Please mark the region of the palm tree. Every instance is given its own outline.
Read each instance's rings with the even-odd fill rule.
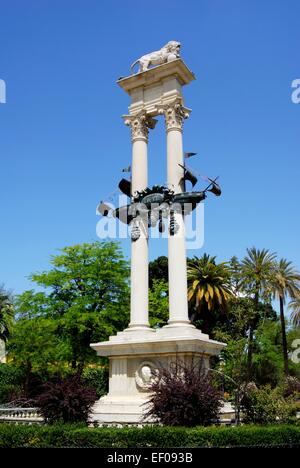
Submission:
[[[8,338],[13,318],[13,309],[11,297],[10,293],[4,290],[3,286],[0,286],[0,340],[6,342]]]
[[[204,254],[202,258],[195,257],[189,261],[187,273],[188,277],[188,301],[194,305],[197,314],[201,314],[206,311],[210,312],[214,310],[225,311],[227,307],[227,302],[233,295],[231,287],[231,272],[230,268],[226,262],[216,264],[216,257],[214,257]]]
[[[253,247],[247,250],[247,256],[242,260],[240,272],[241,274],[241,288],[246,292],[252,295],[257,311],[258,309],[260,299],[266,300],[270,293],[270,287],[272,271],[276,257],[276,253],[271,253],[269,250],[265,249],[260,250]],[[248,346],[247,365],[248,380],[251,380],[252,372],[253,349],[254,337],[254,332],[258,319],[258,314],[250,321],[249,326]]]
[[[295,327],[299,327],[300,325],[300,297],[296,297],[298,298],[295,298],[290,302],[288,307],[292,310],[292,320],[293,324]]]
[[[286,329],[284,311],[284,307],[287,298],[296,299],[300,297],[300,273],[293,267],[292,262],[282,259],[273,267],[272,290],[274,299],[278,299],[280,304],[280,316],[282,339],[282,346],[284,362],[284,371],[286,376],[289,376],[288,359],[288,354],[286,334]]]

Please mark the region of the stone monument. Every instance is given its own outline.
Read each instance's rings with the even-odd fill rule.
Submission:
[[[149,398],[149,386],[157,368],[168,365],[177,358],[181,360],[202,359],[208,368],[210,356],[219,354],[224,345],[211,339],[191,324],[188,315],[186,254],[184,230],[184,212],[177,210],[172,213],[178,229],[168,236],[169,286],[169,320],[167,325],[159,329],[150,328],[148,314],[148,226],[146,220],[141,218],[139,235],[131,239],[131,300],[130,323],[127,329],[110,337],[108,341],[90,344],[99,356],[107,356],[109,360],[109,393],[95,403],[92,419],[100,424],[136,424],[141,422],[145,408],[145,403]],[[184,191],[184,159],[182,138],[184,120],[189,117],[191,110],[184,106],[182,88],[196,78],[179,56],[180,44],[175,41],[171,41],[159,51],[144,56],[135,63],[140,63],[140,72],[121,79],[117,83],[130,97],[129,115],[123,116],[126,125],[130,126],[132,146],[132,168],[131,191],[132,200],[148,188],[148,138],[149,130],[154,130],[157,121],[154,117],[163,116],[165,121],[167,142],[167,168],[168,186],[178,198]],[[203,192],[198,192],[202,200],[205,196]]]

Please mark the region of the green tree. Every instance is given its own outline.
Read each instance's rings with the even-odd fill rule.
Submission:
[[[288,352],[286,333],[286,328],[284,312],[284,306],[288,297],[293,299],[300,296],[300,273],[293,267],[292,262],[282,259],[274,265],[272,272],[273,272],[272,279],[272,289],[274,298],[279,300],[280,308],[280,315],[282,339],[282,349],[284,361],[284,371],[286,376],[289,375]]]
[[[283,361],[281,350],[282,344],[280,322],[277,318],[277,320],[265,320],[260,323],[255,332],[255,345],[253,357],[253,377],[256,383],[260,385],[264,385],[269,384],[275,387],[282,381]]]
[[[217,370],[224,376],[223,385],[223,390],[231,392],[235,392],[238,387],[239,389],[244,382],[245,382],[247,370],[246,367],[246,355],[245,353],[247,342],[246,338],[239,337],[238,339],[227,339],[227,345],[221,353],[221,359],[218,365]]]
[[[270,288],[273,265],[277,254],[269,252],[267,249],[260,250],[253,247],[249,249],[248,248],[246,257],[241,261],[241,287],[243,291],[254,299],[255,304],[258,310],[259,301],[262,300],[270,303]],[[259,321],[259,317],[256,313],[249,325],[249,329],[248,333],[249,337],[248,342],[248,360],[247,364],[248,370],[248,379],[251,380],[252,374],[253,345],[254,339],[254,331]]]
[[[201,258],[195,257],[188,262],[188,268],[187,272],[188,282],[188,298],[192,311],[191,318],[193,321],[202,316],[206,318],[202,322],[205,328],[202,330],[208,333],[211,328],[208,324],[211,322],[210,315],[218,314],[227,310],[227,305],[229,300],[233,295],[231,285],[231,273],[230,268],[226,262],[220,263],[216,263],[216,257],[211,257],[205,253]]]
[[[10,363],[0,364],[0,405],[8,402],[15,399],[19,396],[22,391],[22,386],[24,378],[24,369],[23,369]]]
[[[270,304],[265,304],[259,301],[258,306],[251,297],[243,297],[235,296],[228,303],[227,312],[225,321],[216,325],[215,337],[218,331],[218,340],[223,335],[222,339],[226,342],[232,339],[235,340],[241,338],[247,338],[250,325],[252,324],[254,319],[257,325],[258,326],[267,319],[273,321],[277,321],[277,314]]]
[[[168,287],[168,283],[163,280],[154,280],[152,287],[149,291],[149,314],[150,326],[155,327],[161,327],[167,324],[169,312]]]
[[[241,265],[237,257],[233,256],[230,260],[229,264],[231,272],[231,283],[234,294],[236,297],[239,293],[241,288]]]
[[[213,334],[214,338],[227,344],[221,355],[222,358],[219,364],[219,371],[224,374],[224,387],[231,393],[232,391],[237,392],[238,387],[241,389],[247,378],[247,349],[249,324],[253,321],[253,317],[259,316],[258,328],[255,331],[255,339],[253,350],[253,375],[258,383],[269,383],[269,380],[264,380],[265,375],[269,378],[269,369],[272,363],[270,348],[277,353],[277,359],[282,364],[281,355],[278,359],[278,351],[280,348],[280,335],[278,327],[277,315],[270,305],[261,303],[257,307],[252,298],[238,296],[231,299],[228,304],[228,308],[225,321],[217,323]],[[271,323],[277,326],[279,340],[276,348],[271,342],[269,346],[261,346],[266,341],[264,336],[261,337],[260,326]],[[268,353],[264,361],[264,353]]]
[[[152,289],[154,281],[161,280],[165,282],[166,283],[168,283],[168,258],[165,256],[161,256],[156,259],[150,262],[149,265],[149,285],[150,289]]]
[[[33,318],[47,319],[54,326],[53,333],[57,337],[61,356],[70,363],[73,369],[81,372],[85,364],[96,359],[95,353],[90,347],[90,343],[106,339],[117,331],[124,328],[128,324],[129,314],[129,287],[128,282],[129,268],[117,243],[111,242],[96,242],[89,244],[77,245],[63,248],[60,254],[51,258],[51,270],[31,275],[31,279],[40,287],[44,287],[44,292],[35,293],[31,291],[27,291],[17,298],[16,307],[17,316],[21,316],[23,328],[27,319],[28,329]],[[35,354],[31,358],[35,360]],[[38,321],[39,326],[43,323]]]
[[[0,340],[6,342],[9,336],[13,323],[14,311],[12,298],[10,293],[5,290],[3,286],[0,286]]]
[[[52,372],[58,372],[63,365],[60,359],[59,343],[59,339],[56,335],[56,324],[52,319],[38,316],[29,318],[20,318],[16,323],[8,343],[8,348],[9,358],[12,363],[20,368],[24,373],[24,392],[27,397],[29,394],[29,385],[33,372],[45,376]]]
[[[288,422],[290,416],[292,411],[291,401],[284,398],[280,388],[276,388],[272,389],[270,385],[267,385],[258,389],[255,385],[248,384],[245,395],[243,399],[243,403],[244,421],[253,424],[270,424]]]

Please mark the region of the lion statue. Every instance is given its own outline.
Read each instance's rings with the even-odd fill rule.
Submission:
[[[148,70],[149,66],[154,65],[160,65],[171,61],[176,59],[180,57],[180,50],[181,44],[176,41],[170,41],[158,51],[153,52],[143,56],[137,60],[130,66],[132,70],[136,64],[139,64],[139,68],[138,72],[143,72]]]

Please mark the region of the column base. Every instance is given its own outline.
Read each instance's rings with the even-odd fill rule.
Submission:
[[[167,325],[166,325],[162,328],[179,327],[187,327],[195,329],[196,327],[188,320],[169,320]]]
[[[152,332],[156,331],[154,329],[150,328],[150,326],[149,325],[141,324],[129,324],[128,328],[125,329],[124,332],[141,331]]]

